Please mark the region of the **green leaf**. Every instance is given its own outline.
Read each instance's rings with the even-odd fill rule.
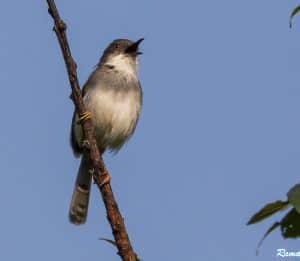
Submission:
[[[281,232],[283,237],[286,238],[293,238],[300,237],[300,215],[296,210],[294,207],[280,222],[281,226]]]
[[[277,212],[286,208],[289,204],[289,202],[287,201],[275,201],[277,202],[270,203],[266,205],[259,211],[252,216],[248,222],[247,225],[253,224],[258,222],[272,215]]]
[[[289,24],[290,22],[290,28],[292,28],[292,20],[295,15],[300,11],[300,5],[299,5],[294,9],[293,10],[291,13],[290,18]]]
[[[300,213],[300,184],[297,184],[294,186],[288,191],[287,196],[289,203],[295,208],[298,213]]]
[[[282,236],[285,238],[293,238],[300,237],[300,215],[296,210],[295,208],[292,208],[284,218],[279,222],[275,222],[267,231],[264,235],[263,237],[258,244],[256,251],[256,255],[260,254],[259,253],[259,249],[261,246],[266,237],[274,230],[278,227],[280,226]]]
[[[263,242],[268,235],[275,229],[281,225],[281,223],[279,222],[275,222],[267,231],[264,235],[263,237],[258,244],[256,251],[256,255],[258,256],[259,254],[259,250]]]

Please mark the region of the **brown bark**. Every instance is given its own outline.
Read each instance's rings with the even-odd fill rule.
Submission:
[[[89,154],[92,161],[94,169],[93,176],[95,182],[100,190],[107,214],[107,218],[110,224],[117,248],[118,248],[118,253],[123,261],[134,261],[139,260],[134,252],[129,239],[124,222],[115,199],[113,193],[110,183],[107,183],[101,186],[101,182],[104,175],[108,173],[106,169],[100,153],[94,136],[93,127],[91,120],[81,122],[85,140],[84,144],[88,144],[87,148],[85,148],[87,154]],[[83,114],[86,110],[83,101],[77,75],[77,67],[75,62],[71,55],[70,47],[67,40],[66,31],[67,26],[61,18],[56,7],[54,0],[47,0],[49,8],[48,10],[54,21],[54,30],[57,36],[65,62],[72,91],[71,97],[75,105],[76,110],[78,114]]]

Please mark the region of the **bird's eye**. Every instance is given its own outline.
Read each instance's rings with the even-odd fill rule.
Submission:
[[[119,44],[115,44],[115,49],[119,49]]]

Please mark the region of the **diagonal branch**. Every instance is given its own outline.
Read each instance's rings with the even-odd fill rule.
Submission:
[[[119,254],[123,261],[134,261],[139,260],[134,252],[129,239],[124,222],[113,194],[110,183],[107,183],[101,186],[102,176],[108,173],[106,169],[101,156],[94,136],[93,127],[91,120],[81,122],[85,141],[86,139],[88,146],[85,151],[89,154],[93,164],[94,170],[93,177],[95,182],[100,190],[107,214],[107,218],[111,226],[112,231]],[[87,112],[83,101],[81,91],[77,76],[77,67],[75,62],[71,55],[71,53],[66,34],[66,25],[61,18],[56,7],[54,0],[47,0],[49,8],[48,10],[54,21],[54,30],[57,36],[65,62],[72,91],[71,97],[75,105],[77,113],[80,114]]]

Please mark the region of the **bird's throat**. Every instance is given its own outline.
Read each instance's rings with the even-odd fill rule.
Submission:
[[[137,78],[137,63],[136,59],[134,59],[123,54],[118,54],[118,55],[110,57],[105,64],[106,65],[113,68],[117,71],[125,75],[126,77],[131,78]]]

